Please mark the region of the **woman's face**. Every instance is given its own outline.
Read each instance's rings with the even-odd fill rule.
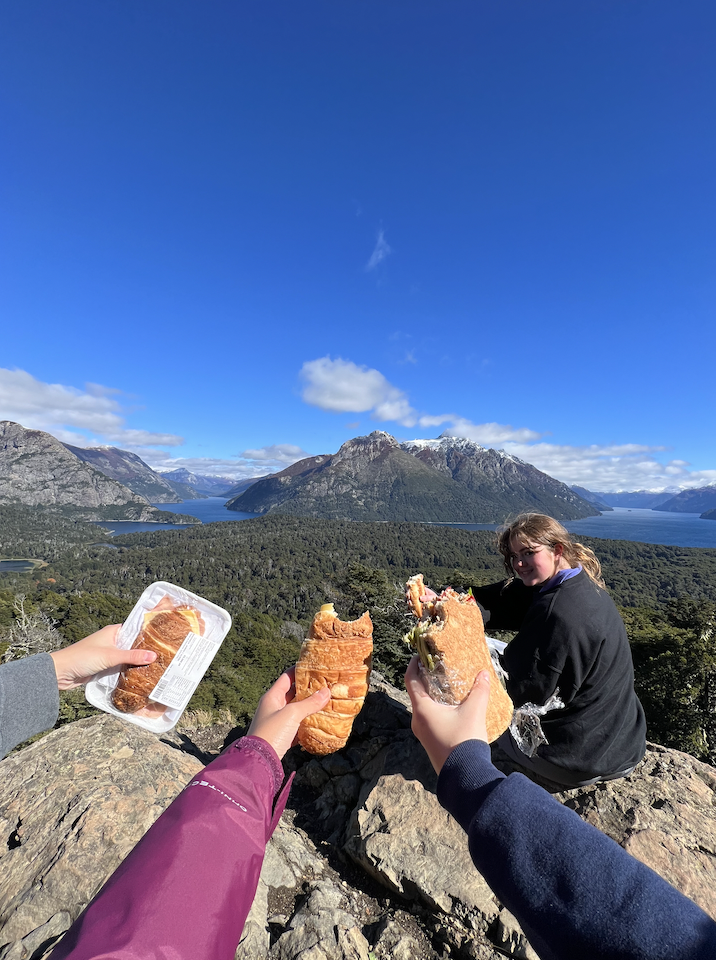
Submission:
[[[513,536],[510,540],[510,559],[513,570],[526,586],[537,586],[552,578],[560,567],[560,563],[562,556],[562,549],[559,545],[554,549],[538,544],[531,544]]]

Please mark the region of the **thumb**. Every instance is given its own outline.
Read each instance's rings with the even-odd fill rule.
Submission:
[[[488,670],[483,670],[478,673],[470,693],[460,706],[460,710],[465,716],[466,722],[485,726],[491,685],[491,678]]]
[[[111,667],[126,664],[133,666],[145,665],[154,662],[157,656],[156,652],[143,649],[132,649],[128,650],[122,649],[108,649],[106,654],[107,666]]]
[[[295,710],[299,722],[309,716],[325,708],[328,704],[331,698],[331,692],[329,687],[323,687],[316,691],[309,697],[299,701],[294,700],[291,705]]]

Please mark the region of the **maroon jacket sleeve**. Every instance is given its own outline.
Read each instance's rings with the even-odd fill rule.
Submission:
[[[194,778],[148,831],[76,921],[52,953],[49,960],[145,960],[167,956],[175,960],[232,960],[255,894],[266,846],[285,807],[291,780],[281,789],[284,774],[279,758],[265,740],[247,736],[233,744]]]

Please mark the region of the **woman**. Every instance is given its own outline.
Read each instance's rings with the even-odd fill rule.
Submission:
[[[627,775],[644,756],[646,724],[643,709],[635,693],[632,659],[624,624],[602,581],[600,564],[593,552],[579,543],[555,520],[542,514],[523,514],[498,534],[498,546],[510,579],[490,586],[472,588],[489,629],[518,630],[502,656],[508,691],[516,707],[529,702],[541,706],[557,691],[565,707],[551,711],[540,720],[547,740],[530,759],[520,751],[508,730],[497,743],[517,764],[560,790]]]

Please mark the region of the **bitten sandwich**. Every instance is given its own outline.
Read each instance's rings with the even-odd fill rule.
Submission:
[[[316,755],[324,755],[334,752],[344,746],[351,731],[354,719],[362,707],[367,692],[372,658],[373,643],[372,636],[373,626],[368,611],[355,621],[343,621],[338,618],[332,604],[325,604],[315,616],[301,650],[300,658],[295,671],[296,700],[305,699],[322,687],[329,686],[332,698],[323,710],[304,719],[299,727],[298,740],[303,748]]]
[[[194,607],[175,605],[167,595],[150,611],[144,614],[142,629],[132,645],[132,649],[147,649],[157,653],[157,659],[151,664],[124,667],[111,697],[114,708],[125,713],[135,713],[143,711],[144,715],[153,716],[163,713],[166,707],[150,700],[150,695],[172,661],[184,641],[191,632],[201,636],[204,631],[204,622],[199,612]]]
[[[490,671],[491,681],[487,717],[488,742],[497,739],[509,726],[513,712],[513,704],[496,673],[485,638],[482,614],[472,595],[448,588],[439,595],[424,602],[419,598],[427,596],[422,574],[418,574],[406,582],[406,599],[418,621],[404,638],[415,650],[420,658],[429,694],[435,701],[453,705],[461,703],[471,692],[477,674],[484,669]]]

